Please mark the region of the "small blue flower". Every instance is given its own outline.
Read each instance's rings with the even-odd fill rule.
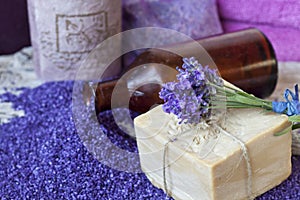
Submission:
[[[289,116],[295,115],[299,115],[300,113],[300,108],[299,95],[299,91],[297,83],[294,88],[295,88],[295,93],[294,93],[288,89],[285,90],[284,97],[286,101],[284,103],[283,101],[279,102],[273,101],[272,104],[273,111],[279,113],[284,113],[288,115]]]
[[[285,111],[287,107],[287,102],[279,102],[273,101],[272,104],[273,111],[277,113],[281,113],[285,112]]]

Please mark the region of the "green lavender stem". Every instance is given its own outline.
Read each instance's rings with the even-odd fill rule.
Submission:
[[[225,108],[262,108],[266,110],[272,111],[273,110],[271,101],[261,99],[242,91],[226,86],[223,88],[219,86],[210,84],[216,88],[218,95],[212,98],[213,105],[209,108],[221,108],[225,106],[227,107]],[[287,128],[285,130],[275,134],[277,136],[282,135],[288,133],[290,129],[291,130],[300,129],[300,117],[299,115],[289,116],[289,121],[292,122],[292,126]],[[224,105],[224,98],[226,99],[226,103]]]

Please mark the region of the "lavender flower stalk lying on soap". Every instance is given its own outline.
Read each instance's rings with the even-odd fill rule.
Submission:
[[[225,105],[226,108],[262,108],[268,111],[272,111],[278,113],[286,114],[293,125],[288,129],[276,134],[277,135],[285,134],[291,129],[295,129],[300,128],[300,107],[298,85],[295,85],[295,93],[288,89],[287,88],[284,94],[285,101],[270,101],[261,99],[238,89],[224,84],[224,82],[215,69],[212,69],[207,66],[203,67],[193,56],[192,58],[183,58],[184,63],[182,69],[176,68],[180,72],[177,76],[178,81],[170,82],[164,84],[162,89],[159,94],[164,101],[163,110],[168,113],[173,113],[180,119],[180,123],[197,123],[209,120],[211,114],[211,110],[221,108]]]

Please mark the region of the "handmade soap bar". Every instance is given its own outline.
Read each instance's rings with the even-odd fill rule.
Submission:
[[[232,200],[253,198],[261,194],[278,185],[290,175],[291,171],[291,135],[290,133],[279,136],[273,134],[281,131],[290,126],[286,116],[277,114],[259,109],[229,109],[226,113],[226,119],[220,131],[214,131],[209,127],[198,129],[191,125],[177,125],[177,117],[163,112],[162,107],[158,106],[146,113],[138,117],[134,120],[135,125],[137,141],[142,169],[153,185],[168,191],[169,194],[176,199],[199,199],[204,200],[209,199]],[[247,151],[241,147],[245,144]],[[194,137],[198,134],[203,137]],[[248,156],[249,159],[244,159]]]

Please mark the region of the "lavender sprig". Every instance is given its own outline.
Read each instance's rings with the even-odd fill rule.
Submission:
[[[223,87],[223,82],[221,78],[217,75],[216,70],[211,69],[207,66],[203,67],[196,59],[192,57],[192,58],[183,58],[184,65],[183,63],[182,69],[176,68],[180,72],[177,76],[178,82],[171,82],[164,84],[162,89],[159,95],[165,102],[163,106],[164,111],[168,113],[172,113],[178,116],[180,123],[198,123],[202,120],[208,119],[210,115],[210,111],[209,107],[211,102],[211,98],[217,94],[217,90],[215,86]]]
[[[266,110],[285,114],[289,116],[289,120],[293,123],[292,129],[300,128],[299,121],[300,123],[300,109],[298,85],[295,86],[295,93],[293,93],[287,89],[284,96],[286,100],[285,102],[273,102],[261,99],[242,91],[229,86],[225,86],[220,76],[218,75],[216,70],[211,69],[207,66],[203,67],[194,57],[190,58],[184,58],[182,69],[178,68],[177,82],[169,82],[163,85],[163,87],[159,94],[159,95],[165,102],[163,105],[163,110],[168,113],[172,113],[178,116],[180,123],[190,123],[194,124],[209,120],[211,116],[211,109],[222,108],[225,102],[226,108],[262,108]],[[281,134],[288,132],[287,130]]]

